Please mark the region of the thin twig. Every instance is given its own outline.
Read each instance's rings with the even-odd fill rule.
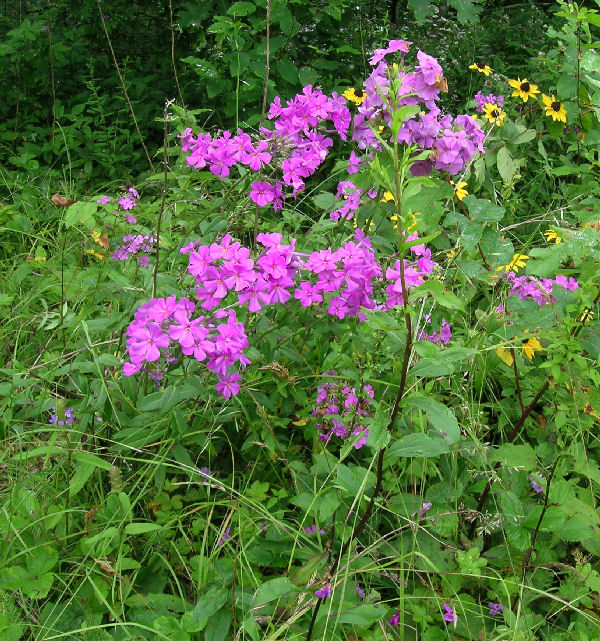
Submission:
[[[127,91],[125,83],[120,70],[106,25],[102,9],[100,4],[100,0],[96,0],[99,13],[104,33],[108,43],[114,65],[116,69],[121,85],[123,93],[127,103],[138,135],[146,156],[148,162],[153,173],[155,172],[155,170],[141,133],[135,114],[134,110]]]
[[[72,357],[89,349],[97,347],[104,345],[113,344],[119,342],[120,338],[116,339],[112,339],[95,343],[62,355],[53,359],[31,367],[25,372],[28,374],[35,370],[43,368],[55,362]]]
[[[170,21],[171,43],[171,62],[173,70],[175,80],[178,92],[179,98],[184,110],[187,111],[185,103],[183,97],[179,81],[178,76],[177,70],[175,62],[175,41],[174,30],[173,17],[172,0],[169,0],[169,13]]]
[[[161,222],[165,207],[167,191],[168,167],[167,159],[168,143],[168,109],[174,100],[169,100],[165,102],[164,113],[164,122],[163,155],[164,177],[161,204],[157,221],[156,240],[156,249],[154,270],[153,277],[153,297],[156,297],[157,287],[157,280],[159,260]]]
[[[260,128],[262,128],[265,116],[267,99],[270,64],[270,24],[271,0],[267,0],[266,15],[266,50],[265,73],[265,78],[263,92],[263,99],[260,123]]]

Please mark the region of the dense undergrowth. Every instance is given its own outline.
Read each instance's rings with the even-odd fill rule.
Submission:
[[[504,7],[480,2],[450,2],[433,16],[419,15],[420,25],[402,30],[373,9],[355,20],[349,3],[269,3],[257,1],[178,7],[148,4],[145,18],[180,22],[185,37],[161,61],[174,83],[162,85],[162,66],[134,92],[107,89],[108,59],[90,58],[84,91],[63,109],[53,89],[34,118],[33,79],[22,71],[18,112],[10,99],[4,107],[13,118],[3,131],[2,201],[1,382],[0,639],[224,641],[231,639],[577,640],[592,641],[600,634],[599,487],[600,357],[598,263],[600,240],[600,116],[599,3]],[[23,16],[10,46],[20,69],[36,63],[33,41]],[[73,14],[69,3],[38,8],[52,31]],[[87,3],[79,28],[102,35],[96,6]],[[123,16],[106,8],[102,21],[126,29]],[[500,18],[496,30],[477,20],[477,11]],[[175,79],[174,70],[184,56],[189,69]],[[534,33],[543,34],[543,51],[532,47]]]

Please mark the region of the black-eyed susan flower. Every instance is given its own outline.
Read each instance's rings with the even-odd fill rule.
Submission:
[[[525,103],[530,98],[536,99],[535,95],[540,93],[536,85],[529,82],[526,78],[522,80],[519,78],[516,80],[509,80],[509,85],[515,89],[511,95],[514,97],[520,97]]]
[[[469,64],[469,69],[477,70],[477,71],[489,76],[490,74],[493,70],[486,64],[481,62],[477,62],[470,65]]]
[[[491,103],[485,103],[483,113],[485,117],[491,123],[496,125],[501,126],[506,115],[503,109],[499,106],[495,104]]]
[[[514,254],[512,259],[507,265],[499,266],[496,271],[504,271],[509,272],[511,271],[518,272],[519,269],[526,266],[526,261],[530,258],[526,255],[518,254]]]
[[[395,202],[395,198],[392,192],[390,191],[385,191],[380,201],[381,202],[386,203],[391,202]]]
[[[548,229],[547,231],[543,232],[544,237],[545,237],[547,242],[553,242],[556,244],[560,244],[558,243],[562,242],[562,238],[556,231],[552,229]]]
[[[548,96],[542,93],[542,100],[544,104],[545,112],[546,116],[550,117],[555,121],[561,121],[566,123],[566,116],[567,114],[565,106],[559,101],[557,101],[554,95]]]
[[[454,189],[455,193],[456,196],[459,201],[462,201],[468,194],[468,192],[466,188],[467,184],[467,182],[461,181],[456,184]]]
[[[363,89],[359,88],[349,88],[343,92],[343,96],[348,100],[358,105],[360,105],[365,100],[366,94]]]
[[[521,348],[524,356],[530,360],[532,360],[536,350],[541,352],[542,347],[538,339],[534,337],[532,337],[523,340]]]

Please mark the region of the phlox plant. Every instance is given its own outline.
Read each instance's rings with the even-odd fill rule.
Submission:
[[[54,326],[36,326],[63,343],[62,357],[46,353],[29,368],[26,388],[17,362],[5,368],[12,381],[0,387],[23,406],[4,415],[17,434],[5,456],[22,464],[20,484],[10,485],[0,520],[5,566],[0,567],[0,603],[22,605],[39,639],[51,637],[188,641],[354,639],[590,641],[598,637],[597,595],[600,591],[597,428],[600,421],[600,355],[597,270],[600,253],[593,129],[581,126],[577,89],[553,73],[558,53],[547,53],[547,71],[504,77],[483,60],[464,71],[480,81],[463,113],[447,113],[449,86],[438,60],[403,39],[393,39],[367,56],[365,78],[331,93],[308,82],[295,96],[273,96],[257,126],[215,131],[198,127],[193,112],[168,104],[164,116],[163,172],[139,184],[106,190],[60,211],[60,261],[27,260],[32,274],[61,273],[59,292],[78,287],[103,308],[97,316],[72,301],[51,312]],[[78,335],[81,348],[67,351],[66,343]],[[242,2],[231,7],[242,14],[255,6]],[[577,46],[572,30],[560,36]],[[580,27],[583,13],[568,13]]]
[[[592,306],[589,272],[583,284],[575,276],[578,269],[553,263],[554,274],[518,273],[528,262],[498,230],[505,208],[464,191],[476,163],[486,162],[486,140],[503,122],[504,95],[478,93],[473,101],[482,117],[445,114],[439,101],[448,88],[438,61],[419,50],[413,58],[410,41],[394,40],[371,55],[371,71],[361,88],[329,96],[310,84],[288,102],[275,98],[258,133],[224,131],[216,135],[187,128],[179,137],[187,166],[218,182],[255,211],[255,224],[207,237],[190,239],[178,249],[184,261],[177,294],[155,295],[140,306],[125,333],[127,358],[121,370],[124,378],[149,374],[157,391],[185,372],[203,372],[226,403],[263,399],[256,367],[268,354],[282,359],[283,322],[293,322],[319,356],[309,380],[318,382],[294,396],[312,405],[310,410],[288,403],[305,435],[319,451],[313,469],[297,468],[305,483],[313,473],[317,492],[302,491],[293,503],[306,511],[304,533],[332,537],[327,558],[320,557],[312,579],[299,586],[310,595],[296,605],[295,617],[307,638],[330,638],[346,620],[343,613],[357,609],[353,622],[367,627],[379,620],[391,628],[419,625],[429,634],[501,634],[502,625],[522,626],[512,613],[529,604],[522,591],[537,537],[548,503],[514,519],[494,479],[503,473],[503,484],[515,483],[511,501],[547,486],[556,472],[560,456],[519,443],[527,420],[551,387],[544,370],[556,375],[556,358],[540,363],[541,354],[551,346],[562,355],[575,344]],[[410,474],[418,491],[397,495],[391,512],[405,519],[399,529],[393,518],[379,514],[377,535],[386,541],[387,532],[400,531],[400,555],[416,545],[426,548],[429,534],[456,536],[461,514],[463,531],[472,538],[492,535],[504,523],[511,541],[525,557],[521,579],[484,577],[485,590],[475,598],[468,575],[480,576],[489,559],[480,557],[482,542],[457,558],[462,574],[433,580],[424,610],[414,601],[421,593],[410,574],[422,565],[415,559],[406,568],[415,595],[407,598],[402,578],[385,587],[385,607],[380,592],[347,591],[347,577],[361,572],[361,555],[353,560],[348,556],[362,538],[391,477],[393,464]],[[334,168],[347,172],[332,193],[317,195],[314,206],[326,210],[319,221],[289,230],[287,209],[302,209],[311,182],[324,173],[334,152],[340,158]],[[355,483],[371,492],[357,514],[347,501],[332,497],[333,510],[319,498],[330,486],[330,468],[346,469],[345,460],[355,460]],[[439,486],[426,496],[429,459],[473,489],[465,504]],[[469,479],[467,458],[492,471],[488,480]],[[500,416],[485,398],[498,393],[498,384],[505,386]],[[275,360],[266,368],[298,385],[285,366]],[[496,517],[482,511],[491,492],[501,504]],[[225,549],[237,536],[228,525],[216,546]],[[456,401],[461,395],[481,411],[469,417]],[[464,297],[470,302],[480,331],[469,327]],[[258,620],[248,615],[242,626],[253,637]],[[349,510],[343,526],[336,531],[336,508]],[[501,444],[497,454],[488,454],[485,439]],[[272,612],[259,620],[278,631]],[[481,423],[497,421],[502,436]],[[463,368],[463,383],[451,380]]]

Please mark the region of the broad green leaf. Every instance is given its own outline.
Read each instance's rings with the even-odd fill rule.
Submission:
[[[380,604],[363,604],[356,607],[342,612],[337,615],[336,620],[337,623],[341,623],[365,626],[369,626],[383,618],[386,614],[386,609]]]
[[[228,596],[228,592],[226,588],[221,588],[211,587],[197,603],[191,614],[190,622],[194,627],[194,631],[199,631],[203,629],[211,618],[224,606],[227,601]]]
[[[298,70],[295,64],[290,60],[286,56],[276,63],[276,69],[278,74],[286,81],[291,84],[295,85],[298,80]]]
[[[527,444],[520,444],[504,443],[495,450],[490,453],[488,457],[491,463],[500,462],[508,467],[522,469],[526,471],[531,471],[537,469],[537,460],[536,455],[532,447]]]
[[[80,462],[77,466],[73,475],[69,483],[69,496],[71,497],[76,496],[86,483],[96,468],[94,465]]]
[[[559,539],[563,541],[576,542],[580,542],[592,536],[596,536],[597,538],[598,533],[594,523],[589,519],[582,516],[573,516],[560,526],[555,532]]]
[[[386,447],[390,441],[391,435],[388,429],[389,421],[389,416],[384,412],[378,411],[369,426],[369,434],[367,440],[367,445],[376,450]]]
[[[505,183],[509,183],[512,180],[516,170],[515,164],[511,155],[507,147],[503,146],[498,150],[497,157],[497,167],[500,175]]]
[[[81,224],[88,228],[93,228],[95,223],[94,216],[98,208],[98,204],[94,202],[84,202],[80,201],[75,203],[67,208],[64,223],[66,228],[70,228],[76,224]]]
[[[77,461],[88,464],[93,466],[107,471],[111,469],[111,463],[92,453],[83,451],[73,452],[72,458]]]
[[[481,0],[448,0],[449,5],[456,9],[458,21],[462,24],[475,24],[478,20],[478,15],[482,10],[483,6],[480,6]]]
[[[485,199],[480,199],[472,195],[468,195],[463,200],[472,219],[481,222],[497,222],[503,219],[505,211],[503,207],[496,205]]]
[[[327,192],[323,192],[316,195],[313,199],[315,206],[319,209],[330,211],[334,209],[336,205],[336,202],[334,194]]]
[[[449,444],[454,444],[460,440],[460,428],[455,416],[450,408],[430,398],[422,396],[412,396],[404,400],[403,406],[424,411],[432,427]]]
[[[429,280],[410,291],[409,297],[409,301],[412,302],[422,298],[426,294],[431,296],[437,304],[448,309],[464,309],[464,304],[453,292],[446,290],[441,282],[437,280]]]
[[[393,442],[388,446],[387,453],[387,457],[407,457],[422,458],[435,457],[448,451],[448,447],[446,443],[440,439],[434,439],[423,433],[414,433]]]
[[[152,522],[134,522],[126,525],[124,529],[125,533],[131,535],[135,535],[144,534],[156,531],[161,529],[163,527],[160,524]]]
[[[290,593],[298,591],[298,588],[286,577],[280,577],[263,582],[255,593],[252,603],[252,607],[255,608],[274,601]]]

